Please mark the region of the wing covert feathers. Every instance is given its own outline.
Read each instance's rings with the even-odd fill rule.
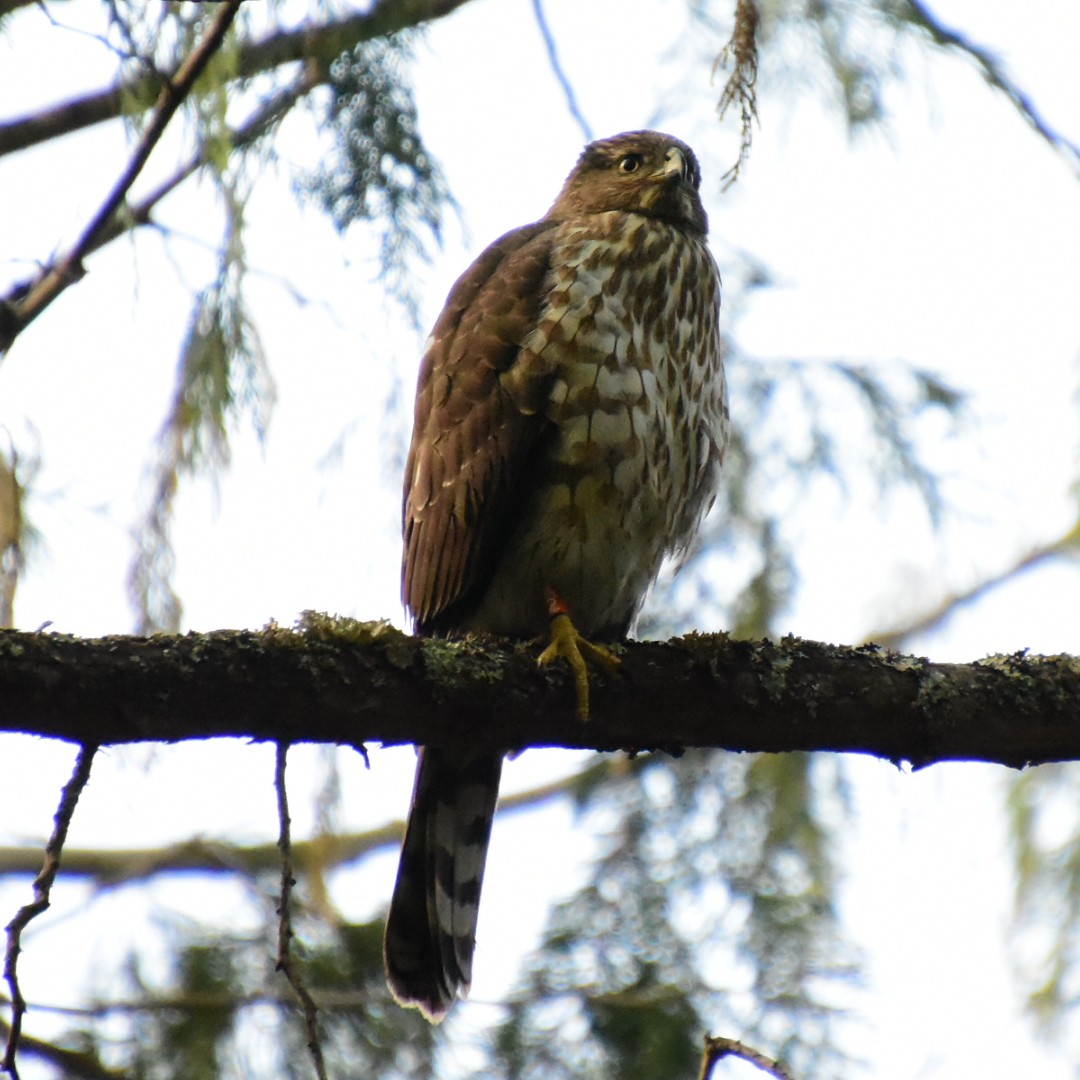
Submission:
[[[404,550],[402,576],[402,598],[420,630],[466,596],[476,585],[487,554],[514,507],[516,481],[525,469],[545,421],[534,411],[543,398],[547,372],[528,352],[527,340],[537,324],[549,262],[554,222],[542,222],[509,232],[485,250],[455,284],[431,336],[420,370],[413,438],[406,466],[403,513]],[[511,372],[513,395],[502,377]]]

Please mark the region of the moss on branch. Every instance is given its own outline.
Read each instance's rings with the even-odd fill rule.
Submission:
[[[983,760],[1015,766],[1080,757],[1080,660],[1074,657],[998,656],[968,664],[939,664],[872,646],[835,646],[788,637],[780,641],[733,641],[723,634],[694,634],[667,642],[626,642],[619,678],[593,677],[593,720],[578,722],[568,673],[536,667],[537,645],[471,637],[456,641],[412,638],[383,622],[365,622],[307,613],[297,626],[168,636],[83,639],[48,633],[0,632],[0,730],[102,744],[222,737],[349,744],[469,742],[512,750],[535,745],[637,750],[714,746],[739,751],[829,750],[867,753],[920,766],[943,760]]]

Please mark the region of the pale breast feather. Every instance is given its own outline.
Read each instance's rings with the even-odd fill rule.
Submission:
[[[587,227],[579,224],[559,230],[553,251],[552,285],[530,348],[542,355],[555,355],[556,378],[547,408],[562,432],[559,455],[565,462],[584,459],[576,444],[583,440],[620,445],[628,455],[643,455],[640,465],[649,485],[672,496],[676,544],[697,521],[698,508],[688,505],[704,497],[703,487],[715,479],[706,459],[716,456],[723,443],[723,383],[717,324],[719,281],[714,261],[704,242],[672,226],[629,215],[595,215]],[[641,498],[632,484],[627,498]]]

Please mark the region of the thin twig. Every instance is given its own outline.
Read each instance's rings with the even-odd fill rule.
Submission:
[[[955,49],[968,55],[976,64],[983,78],[990,86],[1004,94],[1038,135],[1066,158],[1075,173],[1080,174],[1080,145],[1069,140],[1060,132],[1051,127],[1039,113],[1031,97],[1009,78],[1000,62],[989,49],[976,44],[959,32],[944,25],[921,0],[908,0],[912,23],[922,28],[939,47]]]
[[[753,122],[757,119],[756,82],[758,71],[757,31],[760,16],[754,0],[738,0],[731,37],[717,56],[712,73],[732,62],[732,69],[717,104],[718,117],[722,120],[730,107],[737,103],[740,111],[740,149],[737,161],[722,177],[724,190],[734,183],[749,155],[752,143]]]
[[[138,226],[152,224],[152,214],[157,204],[197,171],[208,163],[211,151],[210,145],[204,142],[196,154],[140,201],[130,206],[124,214],[114,216],[84,253],[84,258]],[[233,151],[245,148],[263,135],[291,109],[299,99],[313,89],[317,81],[310,67],[290,86],[271,97],[254,112],[244,124],[225,134],[224,139]]]
[[[293,935],[291,915],[291,897],[295,882],[291,843],[290,820],[285,778],[288,744],[279,741],[276,750],[275,783],[280,828],[278,844],[281,858],[281,888],[278,912],[279,926],[277,968],[287,979],[303,1009],[307,1031],[309,1051],[319,1080],[328,1080],[317,1025],[317,1007],[293,961],[291,943]]]
[[[359,44],[449,16],[470,0],[375,0],[360,11],[351,11],[344,16],[276,31],[259,40],[238,40],[229,80],[246,80],[289,64],[315,61],[321,65],[324,83],[332,60]],[[115,119],[130,112],[147,112],[160,84],[160,76],[144,72],[123,82],[49,107],[38,113],[0,121],[0,157],[22,151],[68,134]],[[20,6],[42,0],[0,0],[0,16],[6,3]]]
[[[907,620],[901,625],[871,634],[866,640],[889,649],[901,650],[913,636],[932,632],[938,629],[957,612],[979,600],[995,589],[1025,572],[1054,559],[1070,557],[1075,558],[1080,554],[1080,521],[1067,532],[1055,540],[1032,548],[1007,567],[988,576],[967,589],[944,598],[928,610]]]
[[[564,93],[569,111],[583,132],[586,142],[591,142],[594,136],[591,127],[580,109],[573,86],[563,68],[558,55],[557,47],[543,8],[542,0],[533,0],[533,7],[538,27],[545,45],[552,71]]]
[[[127,194],[164,132],[169,122],[221,44],[240,7],[242,0],[226,0],[203,40],[182,63],[171,80],[164,86],[155,105],[153,115],[122,175],[70,251],[38,279],[19,302],[5,305],[0,315],[0,354],[7,351],[18,335],[70,285],[84,275],[82,262],[121,209]]]
[[[54,817],[54,829],[46,845],[43,865],[33,884],[34,900],[21,908],[6,928],[7,942],[4,966],[4,977],[9,987],[12,1009],[12,1014],[4,1058],[0,1068],[15,1080],[19,1077],[16,1060],[23,1018],[28,1008],[21,992],[17,971],[18,956],[21,949],[21,935],[26,926],[49,907],[51,890],[60,867],[60,859],[70,823],[80,796],[90,778],[92,761],[97,749],[97,745],[85,745],[80,748],[72,775],[62,790],[58,807]]]
[[[726,1057],[735,1057],[754,1065],[762,1071],[778,1080],[793,1080],[791,1073],[777,1061],[737,1040],[706,1035],[705,1040],[705,1048],[698,1080],[709,1080],[717,1063]]]

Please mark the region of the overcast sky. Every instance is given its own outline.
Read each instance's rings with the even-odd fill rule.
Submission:
[[[767,69],[751,161],[737,187],[723,194],[718,182],[738,143],[732,122],[716,126],[710,63],[720,43],[701,34],[690,51],[670,52],[685,29],[682,3],[656,2],[625,18],[626,0],[547,0],[548,16],[584,113],[597,136],[655,123],[694,144],[706,168],[703,191],[716,252],[751,251],[778,276],[779,288],[757,292],[739,333],[746,348],[762,357],[857,358],[929,368],[972,395],[972,423],[957,436],[925,430],[956,508],[937,537],[912,499],[884,507],[866,491],[792,508],[800,549],[800,589],[781,629],[851,643],[1000,568],[1031,545],[1057,536],[1075,521],[1077,312],[1080,307],[1080,181],[964,63],[901,52],[909,77],[888,92],[888,128],[853,139],[815,94],[771,94]],[[419,348],[452,280],[489,240],[544,213],[584,142],[554,80],[527,0],[475,0],[427,34],[414,75],[423,133],[463,210],[463,225],[449,221],[443,250],[415,273],[424,326],[415,330],[373,284],[372,238],[358,230],[341,239],[317,212],[292,197],[292,168],[310,168],[326,147],[301,116],[290,120],[279,146],[282,162],[256,179],[248,207],[251,304],[279,390],[266,444],[241,429],[227,475],[189,486],[178,501],[177,580],[188,628],[256,626],[312,608],[402,622],[398,593],[399,466]],[[22,337],[0,370],[0,422],[24,455],[39,450],[43,461],[29,510],[43,537],[17,601],[17,624],[89,635],[131,629],[124,584],[152,439],[167,410],[189,292],[212,274],[211,196],[207,185],[166,202],[160,217],[180,234],[167,245],[151,233],[92,257],[88,274]],[[844,913],[869,962],[852,1044],[878,1079],[1071,1077],[1071,1055],[1031,1037],[1003,944],[1012,897],[1000,807],[1005,770],[971,766],[937,767],[912,777],[878,761],[851,761],[857,822],[845,841],[850,858]],[[99,764],[74,825],[71,844],[137,846],[198,833],[256,838],[275,832],[269,750],[232,745],[109,752]],[[457,1023],[486,1025],[513,978],[512,960],[539,930],[551,888],[569,890],[590,844],[564,808],[499,821],[493,841],[473,996]],[[76,236],[127,160],[124,133],[116,126],[87,132],[3,163],[0,275],[17,280]],[[933,9],[1000,54],[1050,122],[1078,141],[1080,6],[1073,0],[1016,5],[1005,0],[952,0]],[[996,651],[1080,652],[1076,569],[1057,567],[1024,576],[913,647],[938,659],[968,660]],[[0,113],[13,116],[109,79],[111,57],[31,11],[16,16],[0,44]],[[0,739],[0,828],[4,842],[44,835],[73,754],[68,748],[11,738]],[[404,812],[411,782],[408,751],[375,753],[371,774],[343,752],[343,827],[358,828]],[[29,998],[72,1001],[92,971],[58,987],[43,954],[86,955],[81,889],[58,892],[54,927],[28,937],[21,970]],[[348,916],[368,915],[389,892],[392,858],[337,879],[334,898]],[[576,756],[531,753],[507,767],[508,791],[568,769]],[[198,912],[207,906],[205,886],[170,882],[153,890],[157,902]],[[144,917],[139,898],[122,892],[97,903],[117,928]],[[565,835],[563,871],[521,856]],[[169,140],[149,168],[142,191],[174,166],[179,144]],[[318,751],[294,752],[295,783],[319,773]],[[0,888],[0,915],[26,900],[26,882]],[[86,0],[55,8],[71,24],[98,8]],[[311,824],[301,795],[294,798],[297,835]],[[191,776],[202,777],[209,794],[192,804]],[[344,434],[340,461],[324,460]]]

